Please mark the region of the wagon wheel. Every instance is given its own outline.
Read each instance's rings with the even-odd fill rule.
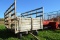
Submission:
[[[21,38],[22,37],[22,33],[20,33],[19,37]]]
[[[38,35],[38,31],[36,30],[37,31],[33,31],[33,34],[37,36]]]
[[[18,33],[17,36],[18,38],[22,38],[22,33]]]

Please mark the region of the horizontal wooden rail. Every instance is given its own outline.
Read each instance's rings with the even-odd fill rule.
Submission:
[[[7,22],[8,22],[8,20],[4,21]]]
[[[9,17],[5,17],[5,19],[7,18]]]
[[[14,13],[12,14],[10,15],[12,16],[16,14]]]
[[[36,11],[35,13],[31,13],[26,15],[27,14],[24,15],[20,15],[23,16],[27,16],[36,14]],[[38,12],[37,13],[37,14],[40,13],[44,12],[42,11]]]
[[[14,7],[13,9],[11,9],[6,15],[5,13],[5,17],[7,15],[15,9]]]
[[[15,3],[13,3],[6,11],[5,13],[13,6],[14,6]]]
[[[44,8],[42,7],[36,9],[23,13],[21,14],[23,14],[27,13],[38,10]]]
[[[43,20],[43,14],[44,16],[43,11],[43,7],[39,7],[41,8],[38,8],[34,10],[29,11],[24,13],[21,13],[21,17],[26,17],[26,19],[29,15],[30,17],[31,19],[34,15],[35,19],[37,17],[42,17]]]
[[[39,15],[35,17],[40,17],[44,15]]]

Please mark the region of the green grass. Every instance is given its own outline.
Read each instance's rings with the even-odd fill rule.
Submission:
[[[38,34],[41,40],[46,40],[44,39],[49,40],[60,40],[60,30],[47,30],[43,31],[40,31],[39,34]]]
[[[38,36],[37,37],[41,40],[60,40],[60,30],[43,30],[38,32]],[[21,40],[18,38],[17,37],[14,33],[10,32],[10,30],[7,30],[3,24],[0,24],[0,40]],[[20,39],[25,40],[32,40],[30,39],[35,40],[33,36],[32,38],[32,35],[28,34],[29,35],[25,35]]]
[[[4,24],[0,24],[0,30],[2,30],[6,29],[4,26]]]
[[[14,33],[10,32],[10,30],[7,30],[3,24],[2,23],[0,26],[0,40],[19,40],[15,35]]]

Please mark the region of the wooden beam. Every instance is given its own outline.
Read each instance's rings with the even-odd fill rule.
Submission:
[[[14,8],[10,10],[5,16],[7,15],[15,9],[16,8]]]
[[[22,13],[23,16],[27,16],[37,14],[35,13],[30,13],[32,14],[23,15]],[[42,11],[38,12],[36,13],[38,14],[44,12]]]
[[[10,15],[12,16],[16,14],[14,13],[12,14]]]
[[[23,14],[27,13],[38,10],[44,8],[42,7],[36,9],[23,13],[21,14]]]
[[[6,11],[5,13],[15,4],[14,2]]]

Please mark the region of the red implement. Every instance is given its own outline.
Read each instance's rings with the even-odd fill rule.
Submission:
[[[58,22],[50,21],[45,20],[43,23],[43,26],[48,26],[46,27],[51,26],[52,29],[57,29],[58,27]]]

